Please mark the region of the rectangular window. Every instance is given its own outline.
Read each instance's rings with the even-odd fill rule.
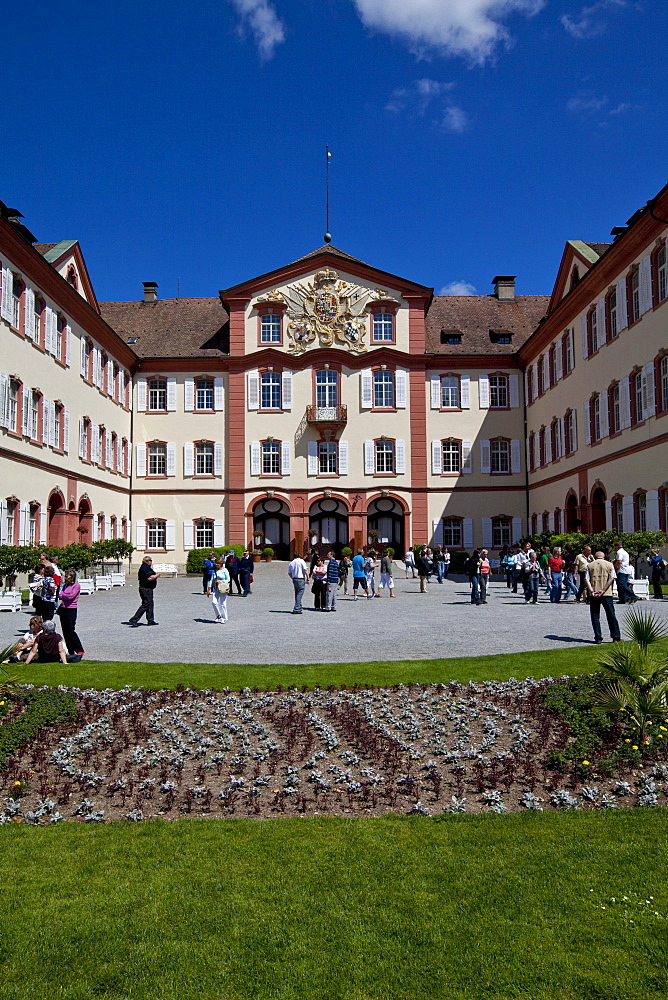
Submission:
[[[148,444],[148,476],[166,476],[166,445],[159,443]]]
[[[20,315],[21,311],[20,306],[23,287],[20,281],[14,279],[13,286],[13,312],[12,325],[14,329],[19,330],[20,328]]]
[[[489,378],[490,408],[508,408],[508,378],[504,375],[491,375]]]
[[[441,378],[441,407],[444,409],[457,409],[460,405],[460,384],[459,377],[455,376],[445,376]]]
[[[37,542],[37,517],[38,507],[31,505],[29,509],[28,536],[28,544],[34,546]]]
[[[667,282],[667,261],[666,248],[665,244],[658,250],[656,258],[657,276],[657,294],[659,302],[663,301],[666,297],[668,289]]]
[[[281,377],[278,373],[268,372],[261,373],[261,408],[266,410],[271,409],[281,409]]]
[[[510,472],[510,464],[509,445],[508,441],[502,440],[493,440],[490,442],[491,456],[491,464],[490,468],[492,473],[506,473]]]
[[[660,370],[661,403],[662,410],[668,410],[668,356],[666,356],[661,359]]]
[[[214,469],[214,448],[213,444],[207,443],[200,443],[196,445],[195,454],[195,474],[198,476],[204,476],[213,475]]]
[[[493,547],[498,548],[509,545],[511,541],[511,523],[509,518],[495,518],[492,522],[492,543]]]
[[[638,519],[638,530],[644,533],[647,529],[646,508],[646,494],[642,493],[637,495]]]
[[[316,406],[320,408],[338,407],[338,376],[336,371],[326,369],[316,372]]]
[[[394,373],[390,371],[379,370],[374,372],[374,408],[394,408]]]
[[[618,334],[617,311],[617,294],[616,290],[613,290],[608,297],[608,303],[610,323],[609,323],[611,339],[615,339]]]
[[[442,520],[443,530],[443,544],[448,547],[460,548],[462,544],[462,526],[460,520],[451,518]]]
[[[614,500],[615,523],[615,527],[618,532],[624,532],[623,513],[623,498],[620,497]]]
[[[393,442],[387,441],[377,441],[375,448],[375,472],[381,474],[394,473],[394,446]]]
[[[617,433],[621,432],[621,411],[620,388],[619,383],[612,388],[612,419],[613,433]]]
[[[196,410],[214,410],[214,387],[213,380],[209,379],[199,379],[196,383]]]
[[[630,282],[631,288],[631,309],[633,322],[637,321],[640,317],[640,284],[639,269],[636,268],[632,273]]]
[[[444,441],[442,445],[443,455],[443,462],[442,467],[443,473],[448,473],[452,474],[459,473],[461,468],[461,443],[458,441]]]
[[[572,412],[566,415],[566,433],[568,454],[572,454],[575,450],[575,422],[574,413]]]
[[[260,339],[261,343],[281,343],[281,315],[266,314],[261,317],[260,324]]]
[[[593,419],[592,424],[593,436],[593,440],[597,441],[601,440],[601,421],[600,404],[601,406],[600,396],[597,395],[593,401]]]
[[[16,503],[13,501],[7,501],[6,514],[6,545],[15,545],[15,540],[14,534],[15,519]]]
[[[64,336],[65,322],[62,317],[58,316],[56,322],[55,326],[56,340],[55,338],[54,353],[55,357],[59,360],[63,360],[63,340]]]
[[[195,542],[197,548],[209,548],[213,547],[214,541],[214,526],[213,521],[202,519],[195,522]]]
[[[167,407],[167,385],[165,379],[151,379],[148,384],[149,391],[148,396],[148,400],[149,404],[148,409],[151,411],[166,411]]]
[[[598,333],[597,310],[593,309],[589,314],[591,342],[591,348],[593,353],[597,352],[599,348]]]
[[[392,342],[394,339],[394,316],[390,313],[374,313],[372,321],[373,323],[373,332],[372,336],[373,342]]]
[[[44,308],[44,304],[42,300],[36,297],[34,305],[34,324],[33,339],[36,344],[41,344],[41,332],[42,312]]]
[[[166,548],[166,522],[158,520],[149,520],[147,523],[147,539],[148,543],[147,547],[150,549],[162,549]]]
[[[30,426],[28,429],[28,435],[31,440],[36,440],[38,435],[39,427],[39,405],[40,397],[38,393],[32,390],[31,395],[30,420]]]
[[[262,475],[280,475],[281,471],[280,462],[280,445],[276,442],[263,442],[262,447]]]
[[[640,372],[635,375],[634,380],[635,417],[636,424],[643,420],[643,403],[642,380],[642,375]]]
[[[565,368],[567,373],[570,373],[573,369],[573,347],[570,329],[565,336]]]
[[[328,474],[337,473],[337,446],[336,442],[319,442],[318,446],[319,474]]]

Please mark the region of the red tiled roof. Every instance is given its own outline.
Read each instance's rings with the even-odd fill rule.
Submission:
[[[127,344],[129,337],[137,337],[137,342],[129,346],[141,357],[183,358],[188,357],[215,357],[229,353],[228,315],[221,303],[220,298],[202,298],[163,299],[152,302],[137,301],[100,303],[101,316]]]
[[[549,295],[518,295],[510,302],[500,301],[493,295],[477,296],[434,296],[426,318],[426,352],[441,354],[513,354],[531,335],[547,311]],[[490,338],[490,331],[512,333],[512,345],[493,343]],[[441,330],[448,334],[461,333],[462,341],[460,345],[441,344]]]

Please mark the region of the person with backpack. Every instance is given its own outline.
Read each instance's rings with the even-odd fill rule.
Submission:
[[[215,622],[225,624],[228,619],[226,603],[227,595],[230,588],[230,574],[222,558],[217,558],[215,562],[210,594],[213,608],[216,613]]]
[[[481,581],[481,562],[479,550],[475,549],[472,554],[466,561],[464,565],[464,571],[468,577],[471,589],[471,604],[478,606],[481,604],[481,589],[480,585]]]
[[[659,548],[653,548],[651,557],[647,557],[650,568],[654,599],[663,600],[663,594],[662,581],[665,575],[665,563],[660,554]]]

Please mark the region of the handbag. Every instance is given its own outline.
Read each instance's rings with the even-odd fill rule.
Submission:
[[[252,572],[249,576],[249,582],[251,585],[254,581],[254,578]]]

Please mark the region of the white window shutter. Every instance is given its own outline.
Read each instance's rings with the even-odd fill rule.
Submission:
[[[659,495],[657,490],[649,490],[646,495],[646,518],[647,530],[652,531],[656,531],[660,530],[659,515]]]
[[[551,429],[549,425],[545,429],[544,441],[545,461],[546,465],[552,463],[552,450]],[[512,471],[515,471],[514,466]]]
[[[639,283],[640,311],[641,315],[652,308],[651,266],[651,256],[647,255],[640,261],[639,272]]]
[[[443,523],[441,518],[434,518],[432,522],[433,529],[432,540],[433,538],[432,545],[434,546],[443,544]]]
[[[462,473],[468,474],[472,473],[472,445],[471,441],[467,440],[462,442]]]
[[[462,524],[462,529],[463,547],[466,549],[473,549],[473,523],[471,518],[464,518]]]
[[[167,520],[165,525],[166,531],[165,533],[166,537],[166,542],[165,547],[167,550],[171,550],[175,549],[175,520]]]
[[[91,441],[91,457],[90,459],[92,464],[98,464],[100,460],[99,447],[100,442],[99,439],[99,425],[92,423],[90,427]]]
[[[632,495],[623,497],[623,527],[625,532],[633,533],[636,529],[635,520],[634,499]]]
[[[168,442],[166,448],[166,472],[167,476],[172,477],[176,475],[176,444],[173,442]]]
[[[373,377],[371,369],[360,371],[360,405],[362,409],[371,409],[373,404]]]
[[[489,377],[485,375],[479,375],[479,409],[489,409]]]
[[[139,477],[146,477],[146,444],[138,443],[136,446],[136,475]]]
[[[43,505],[40,509],[39,534],[39,545],[46,544],[47,540],[47,510]]]
[[[570,328],[567,335],[568,337],[570,347],[571,367],[570,371],[575,367],[575,349],[574,328]]]
[[[374,456],[374,444],[373,440],[366,440],[364,443],[364,471],[365,475],[373,474],[375,470]]]
[[[437,376],[432,376],[430,380],[431,392],[431,409],[441,410],[441,379]]]
[[[167,411],[172,412],[176,411],[176,378],[171,377],[167,379]]]
[[[590,407],[590,400],[586,400],[583,405],[584,430],[585,445],[591,445],[591,430]]]
[[[442,475],[442,440],[433,440],[431,445],[432,455],[432,474],[437,475]]]
[[[9,387],[9,379],[7,375],[3,373],[0,373],[0,427],[7,427],[8,423],[8,418],[7,407]]]
[[[111,516],[105,516],[104,521],[104,526],[105,540],[111,538]]]
[[[193,442],[184,442],[184,476],[189,477],[194,475],[194,446]]]
[[[194,525],[192,521],[183,521],[183,546],[184,550],[190,550],[194,548]]]
[[[563,361],[562,342],[558,340],[555,351],[555,374],[557,380],[561,380],[563,376]]]
[[[520,404],[519,395],[519,375],[515,373],[511,373],[509,376],[509,400],[511,408],[518,408]]]
[[[63,407],[61,412],[62,430],[62,443],[64,453],[69,453],[69,424],[70,418],[68,409]],[[60,442],[56,442],[56,446],[57,448]]]
[[[214,442],[214,476],[223,476],[223,442]]]
[[[51,319],[52,315],[52,311],[51,307],[47,305],[44,310],[45,320],[45,327],[44,346],[47,353],[53,353],[52,338],[52,324]]]
[[[654,416],[656,411],[655,390],[655,373],[654,362],[650,361],[643,367],[642,374],[643,415],[643,420]]]
[[[531,443],[530,438],[527,437],[525,440],[525,458],[528,471],[531,470],[532,466]]]
[[[108,395],[113,397],[114,389],[114,362],[110,359],[108,359],[106,369],[106,391]]]
[[[7,541],[7,526],[6,521],[7,503],[5,499],[0,498],[0,545],[5,545]],[[5,275],[3,270],[3,290],[4,288],[4,283]]]
[[[564,454],[564,424],[563,417],[559,417],[557,420],[556,436],[557,448],[557,453],[556,458],[561,458]]]
[[[524,374],[524,394],[527,404],[529,400],[529,369],[525,369]]]
[[[630,392],[630,381],[628,375],[620,380],[620,416],[621,430],[630,427],[631,423]]]
[[[31,424],[30,391],[24,384],[23,389],[22,422],[22,436],[30,436]]]
[[[10,269],[2,267],[2,295],[0,311],[1,318],[5,320],[11,324],[13,319],[13,275]]]
[[[460,380],[461,406],[462,409],[470,409],[470,376],[462,376]]]
[[[396,403],[396,408],[406,408],[407,404],[407,374],[406,370],[397,367],[395,375]]]
[[[589,355],[588,346],[588,325],[587,314],[584,314],[581,318],[581,332],[582,344],[583,358],[587,359]]]
[[[65,363],[67,367],[71,367],[71,344],[72,334],[70,325],[66,323],[65,330]]]
[[[142,412],[146,411],[147,405],[147,380],[144,378],[139,378],[136,383],[137,395],[137,411]]]
[[[612,530],[613,526],[612,521],[612,501],[609,499],[607,499],[604,504],[605,508],[605,522],[606,530]]]
[[[348,458],[349,452],[348,441],[340,441],[338,449],[338,467],[339,475],[347,475],[349,470]]]
[[[512,518],[512,541],[514,545],[519,542],[522,536],[523,530],[523,520],[521,517]]]
[[[548,512],[548,530],[553,533],[555,529],[555,521],[554,512]]]
[[[27,285],[24,292],[25,314],[25,335],[31,340],[35,341],[35,300],[34,291]]]
[[[292,407],[292,371],[288,370],[283,370],[281,377],[281,409],[289,411]]]
[[[93,542],[100,542],[100,526],[99,519],[96,515],[93,520]]]
[[[395,445],[395,470],[397,474],[405,474],[406,470],[405,441],[403,440],[396,440]]]
[[[491,469],[490,460],[490,440],[481,440],[481,472],[484,474],[489,474]]]
[[[577,417],[577,411],[573,409],[571,418],[572,420],[574,451],[577,451],[578,447],[578,440]]]
[[[596,310],[597,337],[599,349],[606,341],[606,310],[605,297],[597,303]]]
[[[287,476],[291,474],[291,443],[288,439],[281,442],[281,473],[283,476]]]
[[[194,410],[195,406],[195,380],[191,377],[186,377],[184,380],[184,408],[186,412],[190,412]],[[184,523],[184,529],[185,527],[185,521]]]
[[[521,443],[519,439],[511,439],[511,472],[517,474],[521,472]]]
[[[315,476],[318,472],[318,442],[314,441],[308,441],[307,462],[307,474],[310,476]]]
[[[618,333],[627,327],[628,323],[627,296],[627,291],[626,278],[624,277],[617,283],[616,290],[617,322],[617,331]]]
[[[534,469],[538,469],[540,466],[540,455],[539,438],[539,434],[535,432],[534,437],[534,446],[533,465]]]
[[[536,399],[538,392],[538,366],[536,362],[531,369],[532,398]]]
[[[86,347],[86,343],[85,338],[82,337],[80,341],[80,374],[86,378],[88,374],[88,361]]]
[[[250,410],[257,410],[259,406],[259,370],[252,370],[247,373],[247,408]]]
[[[483,547],[488,549],[492,547],[492,518],[482,517],[482,543]]]
[[[600,395],[600,411],[599,409],[600,415],[601,437],[603,438],[609,436],[609,420],[608,397],[608,391],[606,388]]]
[[[50,420],[50,409],[51,401],[44,397],[42,399],[42,444],[47,446],[52,444],[53,434],[53,421]]]
[[[214,547],[218,548],[223,546],[224,542],[223,531],[223,520],[214,520]]]
[[[28,544],[28,532],[29,510],[29,505],[25,503],[21,503],[19,509],[19,531],[18,544],[21,546]]]
[[[550,374],[549,353],[546,352],[543,357],[543,392],[549,389],[551,385]]]
[[[221,376],[214,379],[214,408],[218,413],[224,409],[224,380]],[[189,409],[193,409],[192,405]]]
[[[250,443],[250,474],[255,476],[260,475],[261,469],[261,449],[260,442],[255,441]]]
[[[111,433],[109,429],[105,429],[105,463],[106,467],[111,468],[113,463],[111,451],[112,451],[112,442]]]

